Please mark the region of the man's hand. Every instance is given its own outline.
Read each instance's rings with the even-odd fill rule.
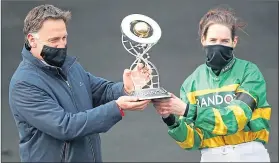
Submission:
[[[123,80],[125,92],[128,94],[132,93],[136,88],[141,88],[147,84],[150,80],[151,79],[151,75],[152,71],[149,66],[145,66],[141,63],[138,63],[138,64],[133,70],[125,69],[123,75]]]
[[[150,100],[138,101],[138,98],[137,97],[129,96],[123,96],[119,97],[116,101],[117,105],[123,110],[132,110],[130,111],[139,110],[144,110],[150,102]]]
[[[156,109],[157,113],[164,117],[166,117],[170,114],[180,115],[184,115],[186,108],[186,104],[180,99],[174,95],[172,93],[172,97],[171,98],[163,99],[156,99],[152,100],[153,105]]]

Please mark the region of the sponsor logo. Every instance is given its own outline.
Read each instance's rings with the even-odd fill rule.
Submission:
[[[201,107],[219,106],[225,106],[229,105],[231,101],[235,98],[235,93],[233,92],[216,92],[218,93],[213,93],[201,96],[196,97],[196,104]]]

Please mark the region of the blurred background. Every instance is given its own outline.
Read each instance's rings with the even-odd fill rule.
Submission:
[[[278,161],[278,62],[278,2],[273,1],[259,1],[203,0],[104,0],[51,0],[33,1],[2,1],[1,7],[2,31],[1,59],[2,79],[1,83],[2,99],[1,114],[2,162],[19,162],[18,145],[18,133],[8,103],[8,90],[10,78],[21,60],[21,51],[24,41],[22,30],[24,19],[29,10],[38,5],[45,4],[52,4],[58,7],[72,12],[72,17],[68,29],[69,37],[68,42],[69,54],[77,56],[79,60],[86,69],[95,75],[114,81],[121,81],[123,70],[131,65],[135,57],[126,52],[121,43],[120,23],[124,17],[130,14],[137,13],[146,15],[158,22],[162,29],[162,38],[150,51],[151,60],[159,70],[161,84],[164,88],[178,96],[180,87],[186,77],[192,73],[196,67],[205,62],[205,56],[201,46],[198,34],[198,25],[201,17],[210,9],[220,5],[231,7],[248,25],[244,32],[239,32],[239,42],[235,52],[236,56],[256,63],[262,72],[267,82],[268,100],[272,106],[271,129],[270,141],[267,146],[273,163]],[[102,139],[103,161],[108,162],[120,162],[124,161],[135,162],[189,162],[195,162],[200,161],[200,151],[185,151],[179,148],[174,141],[167,135],[167,128],[151,104],[147,109],[141,112],[127,112],[125,118],[106,133],[101,135]]]

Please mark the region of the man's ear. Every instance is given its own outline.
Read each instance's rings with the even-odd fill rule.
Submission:
[[[36,41],[35,43],[35,39],[33,35],[29,33],[27,36],[27,39],[29,44],[31,48],[36,48],[37,46]]]

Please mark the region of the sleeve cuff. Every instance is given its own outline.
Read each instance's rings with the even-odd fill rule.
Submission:
[[[123,116],[124,118],[125,114],[123,110],[124,109],[119,108],[122,118]]]
[[[126,116],[125,115],[125,113],[121,107],[116,103],[117,106],[119,110],[122,117]]]
[[[124,90],[124,87],[123,82],[118,82],[120,83],[115,83],[113,86],[114,93],[113,91],[114,100],[115,99],[117,99],[122,96],[125,96],[126,94]]]
[[[167,126],[173,126],[175,124],[176,120],[175,116],[172,114],[171,113],[168,117],[164,118],[162,116],[162,120],[165,121],[163,122],[167,124]]]
[[[185,113],[184,111],[183,117],[187,117],[189,109],[189,104],[187,102],[186,106]]]

